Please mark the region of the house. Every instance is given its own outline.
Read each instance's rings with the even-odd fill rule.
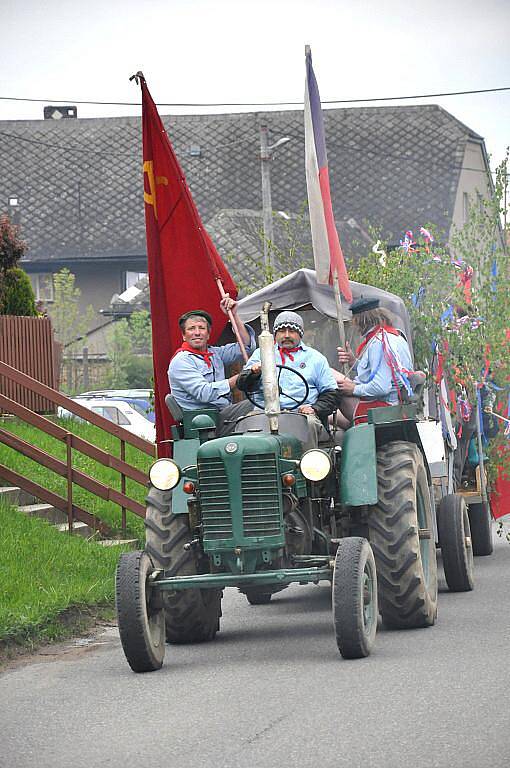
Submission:
[[[109,320],[99,312],[108,308],[113,297],[136,285],[146,272],[146,256],[142,175],[141,120],[137,117],[83,119],[75,118],[62,120],[0,121],[0,211],[7,210],[30,246],[22,265],[30,276],[38,299],[46,302],[51,315],[52,275],[64,266],[74,272],[84,311],[89,304],[97,311],[98,323]],[[324,111],[333,207],[347,259],[372,242],[367,228],[375,226],[390,243],[398,243],[403,231],[433,224],[447,238],[452,226],[463,225],[472,199],[489,193],[491,182],[484,139],[437,105],[330,109]],[[260,143],[261,128],[267,127],[270,144],[290,139],[273,151],[270,163],[276,270],[277,274],[313,264],[306,214],[306,185],[304,167],[304,130],[302,110],[255,113],[163,117],[166,127],[203,220],[235,278],[245,290],[260,286],[263,243]]]

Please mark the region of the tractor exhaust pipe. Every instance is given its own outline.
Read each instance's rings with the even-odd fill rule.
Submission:
[[[264,410],[268,418],[271,433],[278,434],[278,416],[280,413],[280,405],[279,390],[274,352],[274,343],[273,336],[269,329],[269,310],[271,306],[271,302],[265,302],[261,311],[261,332],[258,338],[260,352],[262,381],[265,405]]]

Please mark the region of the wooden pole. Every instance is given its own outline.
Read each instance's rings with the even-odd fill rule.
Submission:
[[[333,283],[336,307],[338,327],[339,333],[340,345],[345,351],[346,347],[345,331],[343,318],[342,301],[340,292],[337,272],[335,270]],[[343,375],[346,375],[347,371],[346,363],[341,365]]]
[[[229,309],[228,316],[238,343],[240,347],[244,362],[247,362],[248,358],[243,340],[240,331],[233,313]],[[225,292],[220,278],[216,278],[216,281],[221,297],[224,298],[226,294]]]

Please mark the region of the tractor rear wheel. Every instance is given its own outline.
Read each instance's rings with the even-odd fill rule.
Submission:
[[[446,581],[450,590],[454,592],[471,591],[474,585],[474,569],[473,552],[468,513],[464,498],[456,494],[448,494],[441,499],[437,512],[437,519],[439,539],[442,555],[443,565]]]
[[[185,550],[184,546],[192,537],[186,515],[173,515],[171,508],[171,492],[161,492],[151,487],[148,497],[145,522],[146,530],[146,551],[151,557],[157,568],[163,569],[166,577],[192,575],[209,572],[209,562],[207,558],[198,556],[192,549]],[[164,592],[163,602],[165,613],[167,642],[177,644],[201,642],[213,640],[220,626],[222,590],[215,588],[211,589],[189,589]]]
[[[362,658],[369,655],[374,645],[377,627],[378,610],[376,566],[370,543],[365,539],[360,537],[349,537],[340,540],[336,554],[332,588],[333,617],[337,646],[343,658],[350,659]]]
[[[468,511],[473,547],[473,554],[476,556],[487,556],[493,554],[493,546],[491,516],[490,508],[482,501],[477,503],[470,503],[468,507]]]
[[[116,602],[119,632],[122,646],[129,665],[136,672],[148,672],[161,668],[165,652],[165,619],[161,594],[150,586],[149,578],[155,566],[145,551],[137,551],[122,554],[119,560],[116,575]]]
[[[370,543],[374,552],[378,579],[379,609],[385,625],[396,628],[415,628],[433,625],[437,614],[437,566],[431,500],[423,457],[416,444],[400,441],[395,441],[382,446],[377,451],[378,503],[369,510],[368,521]]]

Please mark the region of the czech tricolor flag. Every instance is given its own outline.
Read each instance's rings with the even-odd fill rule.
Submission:
[[[335,277],[338,281],[339,289],[348,302],[352,302],[352,295],[345,263],[336,228],[332,207],[324,127],[319,91],[313,69],[310,49],[307,45],[305,49],[306,63],[306,82],[304,102],[305,149],[305,160],[309,210],[316,275],[318,284],[332,284]]]

